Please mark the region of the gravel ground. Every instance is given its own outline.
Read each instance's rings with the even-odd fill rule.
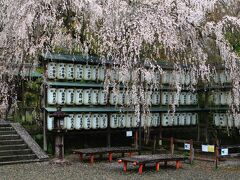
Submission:
[[[154,169],[154,165],[149,164],[143,171],[142,175],[137,174],[137,168],[133,166],[128,167],[128,172],[124,174],[122,164],[118,164],[115,160],[111,163],[107,163],[106,159],[99,161],[98,159],[93,165],[89,165],[87,162],[81,163],[78,162],[78,157],[75,155],[70,155],[65,158],[70,161],[70,165],[59,165],[46,162],[39,163],[21,164],[14,165],[0,166],[0,180],[64,180],[95,179],[105,180],[128,179],[145,179],[149,180],[154,179],[178,179],[178,180],[182,179],[186,180],[187,179],[212,179],[210,180],[217,179],[240,180],[240,166],[236,167],[221,167],[215,170],[212,162],[205,162],[195,161],[193,165],[183,163],[181,169],[177,170],[175,168],[174,163],[169,163],[169,166],[165,167],[161,167],[160,171],[156,172]]]

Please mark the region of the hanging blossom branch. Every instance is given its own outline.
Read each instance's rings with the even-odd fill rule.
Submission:
[[[49,52],[53,52],[58,48],[72,49],[77,47],[81,53],[86,54],[94,53],[102,57],[103,61],[108,60],[113,61],[114,67],[121,74],[128,72],[132,72],[133,82],[123,81],[131,95],[137,98],[131,104],[138,111],[141,103],[147,109],[146,96],[146,91],[159,88],[159,83],[156,79],[156,71],[163,75],[162,67],[157,65],[156,61],[163,58],[174,63],[175,70],[174,77],[174,88],[181,92],[180,78],[178,74],[184,74],[186,70],[182,69],[178,64],[191,64],[191,87],[194,87],[198,78],[209,79],[210,68],[207,62],[209,58],[203,40],[210,34],[216,36],[216,47],[219,48],[221,56],[227,69],[231,69],[231,76],[236,90],[239,79],[236,74],[239,70],[232,64],[237,64],[239,57],[231,50],[231,46],[224,37],[224,25],[228,21],[232,22],[235,26],[239,27],[239,18],[231,16],[219,17],[218,21],[209,20],[209,14],[213,13],[216,9],[236,7],[239,2],[232,0],[228,1],[216,0],[155,0],[153,1],[143,0],[45,0],[7,0],[0,0],[0,54],[1,68],[0,75],[1,79],[0,86],[0,103],[8,104],[7,96],[15,99],[15,95],[8,91],[14,87],[9,85],[14,79],[15,75],[23,71],[25,63],[37,63],[37,58],[40,53]],[[119,91],[119,86],[117,81],[106,79],[104,87],[108,87],[110,83],[115,84],[114,92]],[[152,83],[143,83],[141,79],[150,79]],[[142,58],[149,54],[149,58]],[[224,1],[224,8],[222,4]]]

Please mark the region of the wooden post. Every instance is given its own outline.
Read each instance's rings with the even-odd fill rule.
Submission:
[[[47,101],[46,98],[47,91],[45,85],[43,85],[42,89],[41,93],[42,91],[42,96],[43,98],[41,102],[43,111],[43,147],[44,151],[47,151],[47,142],[46,127],[47,129],[46,124],[47,118],[47,114],[45,109]]]
[[[139,169],[138,173],[141,174],[142,174],[144,164],[143,166],[143,164],[139,164]]]
[[[128,162],[124,161],[124,168],[123,169],[125,173],[127,170],[127,163]]]
[[[107,147],[111,147],[111,133],[110,120],[110,114],[106,115],[108,116],[108,121],[107,134]]]
[[[181,165],[180,161],[176,161],[176,169],[179,169]]]
[[[158,161],[155,166],[156,166],[156,171],[159,171],[160,167],[160,163]]]
[[[136,149],[138,149],[138,131],[136,130],[134,134],[134,144]]]
[[[152,154],[155,154],[156,148],[156,136],[154,136],[154,141]]]
[[[110,162],[112,162],[112,153],[111,151],[108,155],[109,161]]]
[[[170,139],[170,150],[171,154],[174,154],[174,138],[172,136]]]
[[[218,162],[219,150],[218,145],[214,146],[216,147],[215,150],[215,167],[217,170],[218,166]]]
[[[194,156],[194,151],[193,144],[193,140],[192,139],[189,141],[190,145],[190,164],[192,164]]]

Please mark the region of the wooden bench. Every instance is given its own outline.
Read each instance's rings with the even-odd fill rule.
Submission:
[[[142,174],[143,166],[144,168],[145,164],[151,163],[155,163],[156,171],[159,171],[160,167],[160,162],[164,162],[166,167],[167,163],[167,162],[172,161],[176,161],[176,169],[179,169],[181,165],[180,162],[181,161],[183,161],[187,159],[186,157],[180,155],[164,154],[157,154],[155,155],[140,155],[131,157],[127,157],[119,159],[118,162],[124,164],[123,169],[125,173],[127,170],[127,163],[129,162],[136,166],[137,165],[139,166],[138,173],[141,174]]]
[[[102,154],[107,153],[108,155],[109,162],[113,161],[112,160],[112,154],[115,153],[128,153],[128,154],[130,158],[133,152],[138,152],[138,149],[130,147],[97,147],[99,148],[95,148],[79,149],[74,149],[73,152],[75,154],[79,154],[80,162],[83,161],[83,156],[84,154],[88,156],[89,156],[90,163],[93,164],[94,162],[94,157],[95,155],[99,155],[102,156]]]

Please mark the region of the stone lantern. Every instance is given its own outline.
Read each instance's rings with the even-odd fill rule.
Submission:
[[[59,107],[56,109],[58,110],[49,116],[54,118],[54,129],[56,130],[55,139],[55,156],[58,160],[63,161],[64,161],[64,135],[62,129],[63,131],[64,123],[64,118],[68,116],[67,114],[62,111],[60,107]]]

